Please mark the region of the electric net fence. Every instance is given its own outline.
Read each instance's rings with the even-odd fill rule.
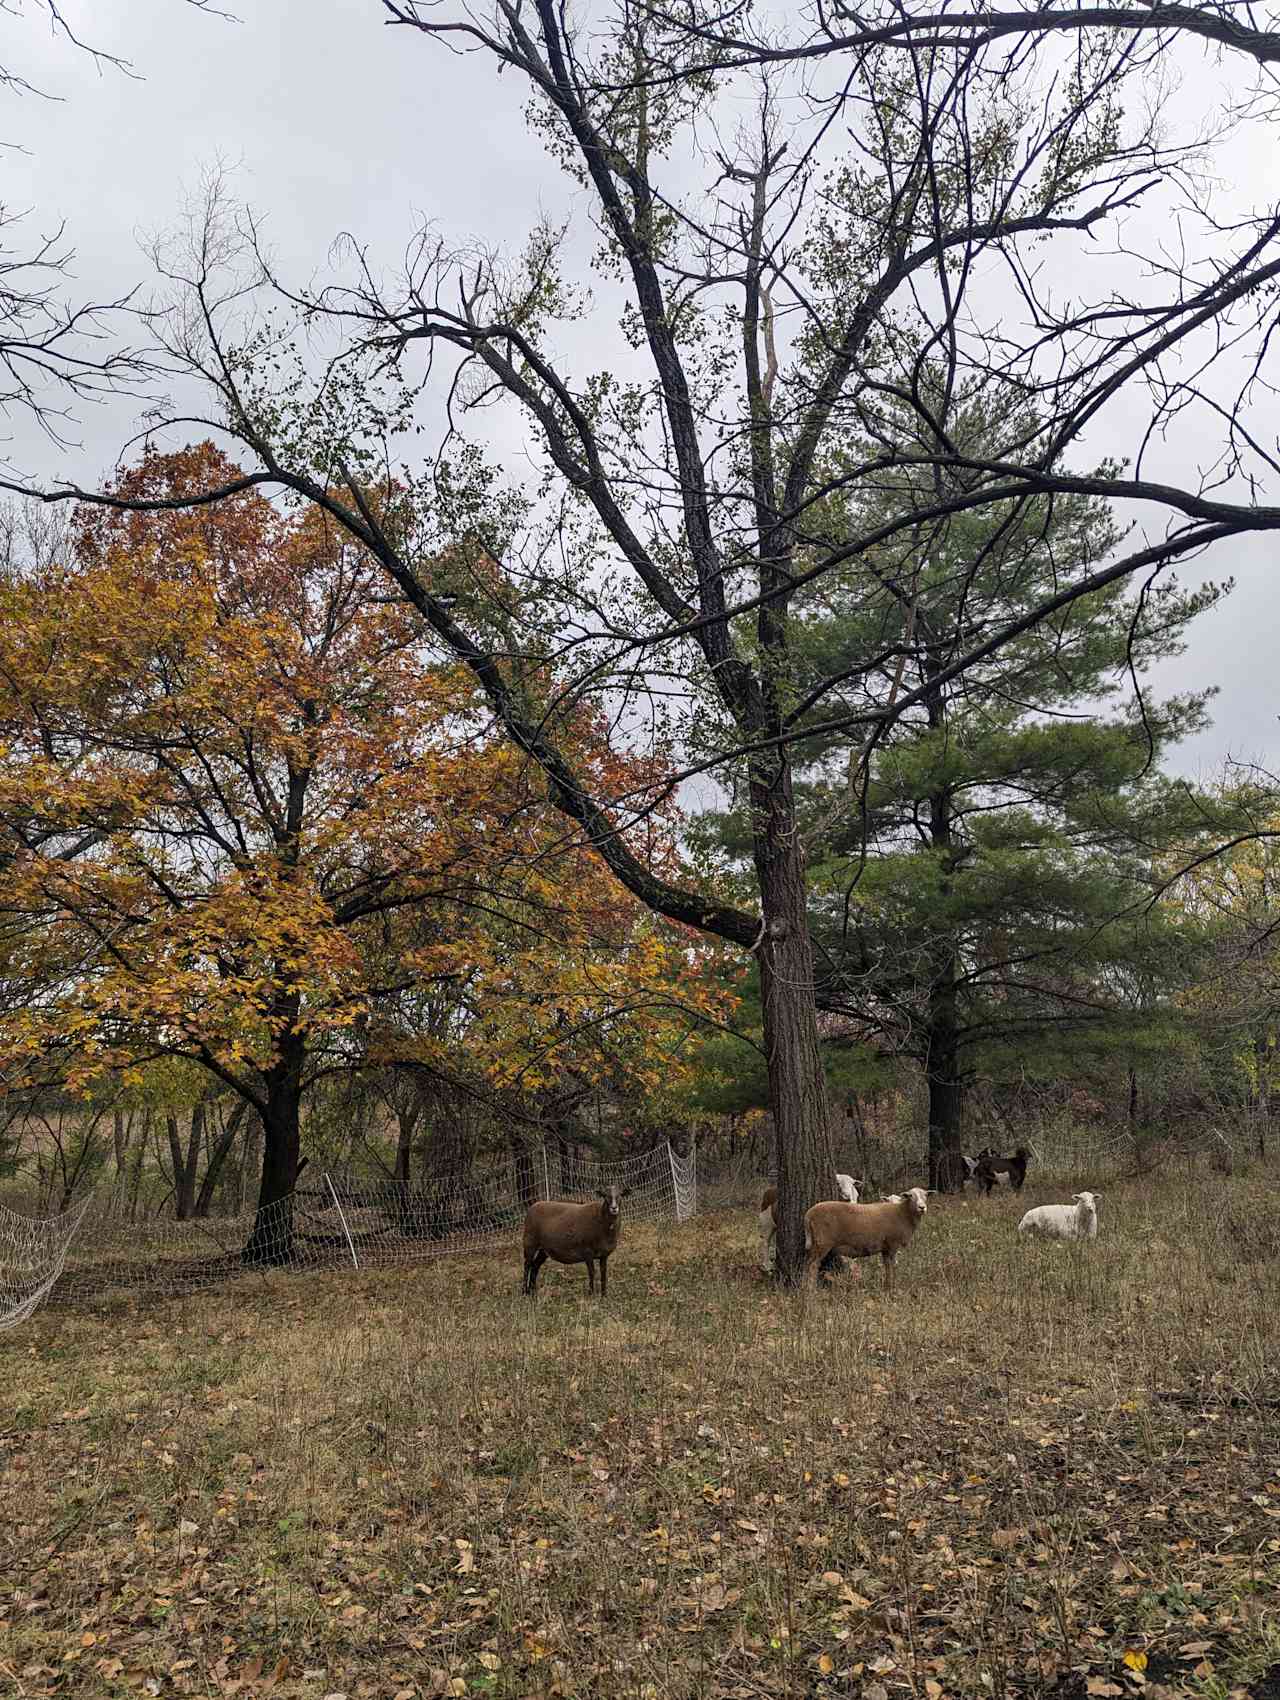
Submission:
[[[209,1215],[186,1221],[156,1218],[129,1220],[108,1208],[95,1210],[93,1194],[70,1213],[42,1221],[0,1206],[0,1331],[22,1322],[52,1294],[58,1302],[119,1295],[178,1296],[218,1285],[257,1269],[308,1270],[413,1266],[450,1254],[517,1243],[526,1209],[535,1199],[592,1197],[611,1185],[626,1193],[624,1221],[688,1221],[698,1210],[696,1149],[684,1157],[668,1143],[637,1156],[604,1161],[544,1147],[514,1157],[428,1177],[416,1182],[370,1181],[332,1172],[269,1206],[230,1215]]]

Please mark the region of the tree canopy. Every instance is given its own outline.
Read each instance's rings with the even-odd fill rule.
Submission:
[[[564,834],[539,770],[496,733],[468,673],[425,653],[413,611],[380,593],[377,567],[315,508],[282,513],[253,491],[215,507],[157,516],[95,511],[80,517],[73,561],[7,579],[0,642],[0,816],[7,844],[1,891],[7,1000],[0,1035],[8,1065],[84,1087],[109,1070],[133,1080],[150,1057],[187,1056],[242,1096],[266,1128],[262,1205],[287,1195],[298,1172],[301,1098],[318,1079],[357,1067],[416,1066],[537,1093],[563,1076],[625,1078],[641,1090],[678,1071],[681,1036],[722,999],[688,970],[695,943],[619,897],[591,848]],[[121,496],[175,493],[234,472],[204,444],[174,455],[149,454],[119,480]],[[586,714],[567,710],[559,726],[606,783],[634,782]],[[652,814],[630,848],[658,868],[672,854],[670,821]],[[439,1019],[416,1019],[425,999]]]

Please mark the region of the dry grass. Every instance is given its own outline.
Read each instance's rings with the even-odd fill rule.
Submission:
[[[20,1695],[527,1696],[971,1696],[1280,1693],[1280,1177],[1257,1174],[1227,1183],[1109,1185],[1094,1246],[1019,1245],[1013,1228],[1022,1209],[1049,1195],[938,1202],[900,1263],[898,1296],[885,1299],[877,1267],[817,1298],[777,1296],[757,1273],[752,1211],[623,1238],[606,1307],[586,1301],[584,1271],[548,1268],[536,1308],[518,1298],[519,1252],[459,1258],[412,1271],[259,1278],[185,1301],[49,1310],[0,1341],[0,1693]]]

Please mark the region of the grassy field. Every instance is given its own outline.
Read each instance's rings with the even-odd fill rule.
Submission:
[[[1017,1215],[1050,1194],[1029,1184],[1023,1199],[935,1201],[887,1299],[877,1266],[814,1297],[777,1295],[756,1271],[752,1213],[726,1213],[627,1237],[613,1261],[608,1306],[586,1300],[584,1271],[547,1268],[536,1308],[518,1297],[518,1251],[451,1259],[410,1271],[260,1277],[184,1301],[51,1307],[0,1340],[0,1694],[99,1696],[607,1696],[961,1697],[1127,1695],[1280,1696],[1280,1175],[1109,1183],[1094,1246],[1020,1245]]]

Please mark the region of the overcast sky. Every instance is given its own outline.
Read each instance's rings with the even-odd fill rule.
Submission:
[[[560,216],[572,201],[522,121],[523,90],[479,56],[455,55],[407,30],[386,27],[376,0],[238,0],[238,23],[203,14],[175,0],[64,0],[61,10],[83,39],[133,62],[136,80],[79,54],[37,17],[41,0],[29,0],[25,19],[0,13],[0,61],[55,99],[0,92],[0,200],[44,231],[64,220],[75,251],[76,292],[104,298],[150,280],[141,240],[174,225],[208,170],[220,162],[234,169],[233,191],[263,216],[281,270],[298,279],[324,270],[334,235],[349,229],[392,266],[423,217],[459,243],[471,237],[516,249],[541,211]],[[1280,763],[1279,540],[1263,536],[1219,552],[1203,564],[1207,576],[1239,580],[1233,597],[1195,625],[1188,654],[1156,676],[1159,689],[1220,687],[1211,733],[1183,747],[1178,766],[1208,775],[1228,755]],[[133,416],[127,409],[102,407],[82,414],[79,446],[64,456],[19,435],[9,454],[25,471],[90,480],[113,462]],[[1232,156],[1233,189],[1255,197],[1274,193],[1275,164],[1244,149]],[[1207,62],[1194,75],[1225,82],[1225,72]]]

